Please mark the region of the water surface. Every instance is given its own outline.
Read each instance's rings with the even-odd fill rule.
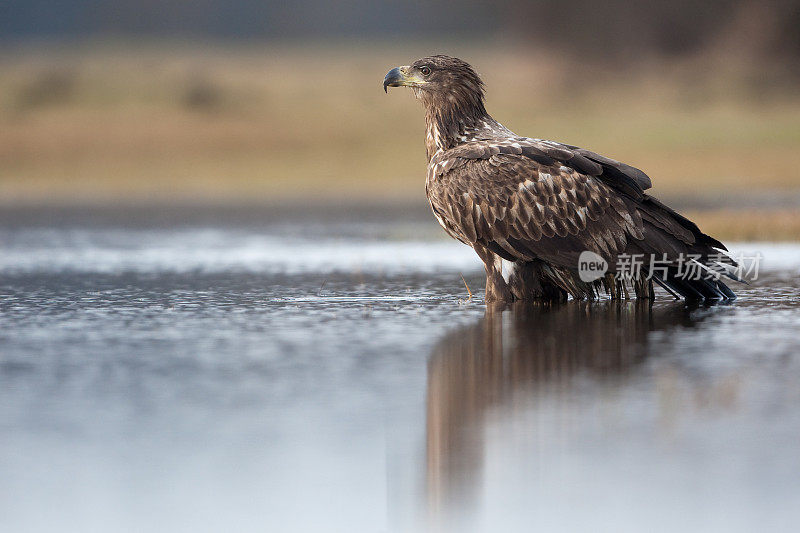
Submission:
[[[689,308],[662,295],[653,306],[635,302],[574,302],[554,307],[523,305],[487,311],[480,298],[481,266],[468,248],[442,238],[434,222],[423,211],[281,210],[58,211],[19,209],[0,216],[0,528],[4,531],[514,531],[792,531],[800,518],[800,363],[799,246],[739,243],[734,248],[765,255],[758,281],[735,288],[741,297],[732,305]],[[470,301],[461,274],[477,296]]]

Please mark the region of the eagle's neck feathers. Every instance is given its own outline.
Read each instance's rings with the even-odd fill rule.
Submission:
[[[481,95],[472,95],[456,98],[451,95],[446,98],[428,98],[422,97],[426,112],[426,149],[428,161],[439,151],[448,150],[457,146],[462,143],[480,139],[488,139],[508,136],[511,132],[494,119],[486,112]]]

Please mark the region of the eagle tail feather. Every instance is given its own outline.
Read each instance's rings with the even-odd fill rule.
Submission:
[[[678,294],[687,300],[697,301],[708,300],[731,300],[736,299],[736,295],[724,282],[719,279],[712,279],[702,278],[692,279],[679,276],[676,269],[670,268],[665,274],[660,272],[653,275],[653,279],[663,288],[669,292],[674,296]]]

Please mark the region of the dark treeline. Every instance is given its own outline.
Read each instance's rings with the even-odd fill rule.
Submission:
[[[344,0],[334,3],[317,0],[280,1],[268,0],[7,0],[0,2],[0,39],[6,42],[37,40],[77,40],[110,37],[202,38],[243,40],[254,39],[278,39],[431,38],[507,38],[583,54],[602,54],[613,58],[645,53],[677,56],[715,47],[749,55],[794,58],[800,57],[800,0],[671,0],[667,2],[633,2],[629,0],[552,0],[480,2],[472,0],[453,1],[435,0]]]

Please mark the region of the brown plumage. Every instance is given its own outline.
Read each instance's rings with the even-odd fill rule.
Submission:
[[[662,272],[642,270],[641,276],[630,281],[638,297],[652,297],[652,279],[671,292],[692,299],[735,297],[718,276],[692,280],[678,274],[679,257],[694,254],[705,268],[726,274],[725,264],[734,264],[719,253],[726,248],[718,241],[702,233],[696,225],[644,192],[652,183],[643,171],[581,148],[560,143],[518,136],[486,113],[482,80],[468,64],[458,59],[440,55],[421,59],[409,66],[393,68],[384,79],[384,86],[410,86],[425,107],[428,166],[426,190],[434,215],[449,235],[473,247],[484,263],[487,275],[486,300],[545,299],[594,298],[602,288],[613,297],[628,295],[624,281],[613,278],[621,254],[642,254],[647,258],[668,259]],[[583,282],[578,275],[578,257],[588,249],[607,260],[610,273],[595,281]],[[503,260],[508,261],[504,277]]]

